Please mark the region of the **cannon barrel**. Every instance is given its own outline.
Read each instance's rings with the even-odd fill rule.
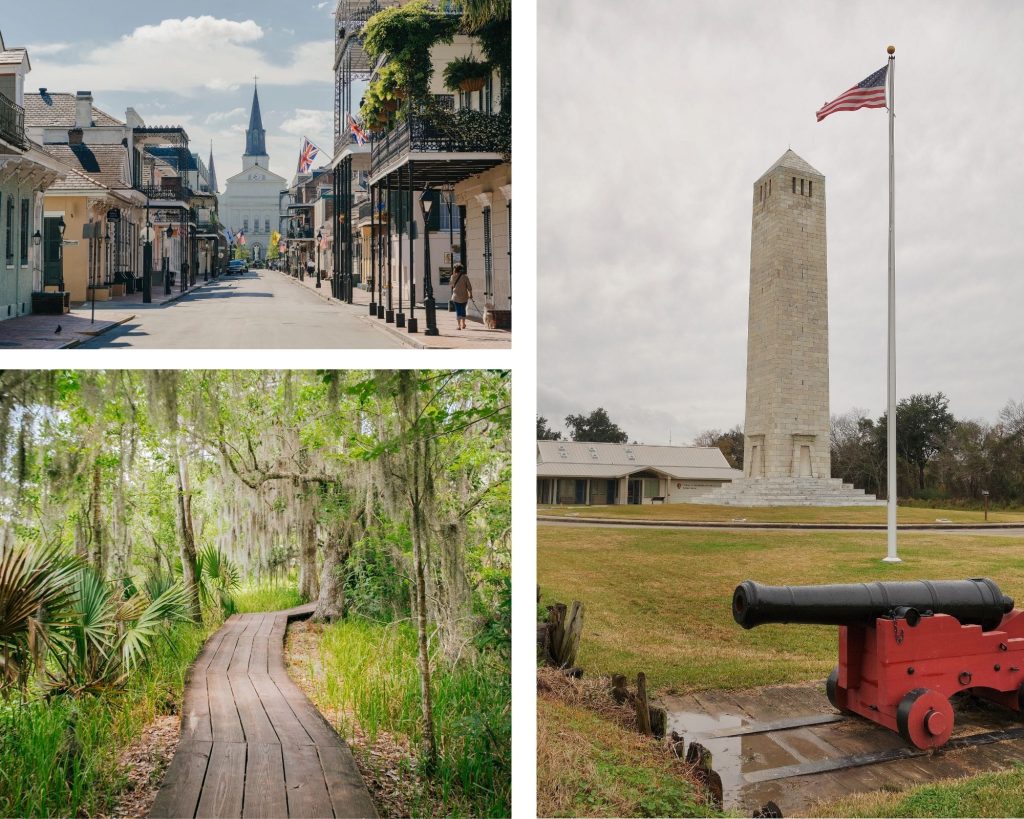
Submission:
[[[834,625],[868,625],[899,608],[915,609],[920,613],[949,614],[963,625],[980,625],[985,632],[995,629],[1014,605],[1012,598],[1002,594],[995,582],[985,577],[959,581],[911,581],[801,586],[767,586],[748,579],[736,587],[732,600],[733,616],[737,623],[747,629],[766,623],[792,623]]]

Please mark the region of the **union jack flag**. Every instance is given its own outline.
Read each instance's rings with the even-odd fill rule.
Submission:
[[[300,155],[298,169],[298,173],[307,173],[311,170],[313,162],[318,155],[320,149],[304,136]]]
[[[367,141],[366,134],[350,113],[348,117],[350,129],[355,140],[358,145],[364,145]]]

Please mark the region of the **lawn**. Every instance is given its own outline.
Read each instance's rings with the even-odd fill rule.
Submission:
[[[705,522],[731,522],[742,518],[747,522],[782,523],[886,524],[886,507],[744,507],[689,504],[650,504],[644,505],[578,506],[574,505],[538,506],[538,516],[567,516],[587,518],[608,518],[634,520]],[[985,517],[982,511],[962,509],[941,509],[900,506],[897,511],[897,523],[931,524],[940,519],[958,523],[983,523]],[[1024,511],[1020,510],[989,511],[988,523],[1024,523]]]
[[[1007,594],[1024,601],[1024,557],[1019,538],[957,533],[904,533],[899,540],[904,564],[881,564],[885,551],[885,532],[752,532],[538,526],[538,576],[543,602],[582,600],[587,609],[578,663],[590,674],[646,672],[651,685],[658,690],[688,691],[715,688],[738,688],[824,678],[837,661],[837,629],[825,626],[769,625],[746,631],[734,623],[731,613],[731,594],[737,583],[748,578],[771,584],[803,584],[907,579],[960,579],[976,576],[991,576]]]

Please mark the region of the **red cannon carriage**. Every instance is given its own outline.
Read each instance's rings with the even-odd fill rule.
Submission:
[[[896,731],[908,742],[920,749],[939,748],[949,740],[955,720],[949,697],[964,690],[1019,712],[1024,709],[1024,614],[990,579],[980,578],[961,581],[924,581],[808,586],[766,586],[747,579],[735,589],[732,602],[735,621],[747,629],[765,623],[797,623],[839,625],[839,663],[826,682],[829,701],[840,710],[859,715]]]

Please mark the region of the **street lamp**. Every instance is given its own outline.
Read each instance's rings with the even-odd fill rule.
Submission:
[[[166,231],[161,231],[168,241],[164,243],[168,246],[162,249],[165,251],[162,256],[163,262],[163,269],[165,289],[165,295],[171,295],[171,286],[169,264],[170,259],[169,254],[169,240],[173,235],[173,230],[169,224]]]
[[[317,264],[316,269],[316,283],[315,287],[320,290],[321,286],[321,252],[322,230],[318,230],[316,238],[316,260]]]
[[[990,491],[986,490],[982,490],[981,493],[984,498],[985,504],[984,514],[985,513],[984,519],[987,523],[988,520],[989,502]]]
[[[426,336],[438,336],[439,332],[436,325],[436,308],[433,294],[432,277],[430,267],[429,216],[433,202],[430,193],[429,184],[424,187],[419,199],[424,225],[423,237],[424,247],[424,307],[426,315]]]
[[[153,225],[148,218],[148,202],[147,204],[147,219],[145,227],[145,240],[143,250],[143,303],[152,303],[152,255]]]

